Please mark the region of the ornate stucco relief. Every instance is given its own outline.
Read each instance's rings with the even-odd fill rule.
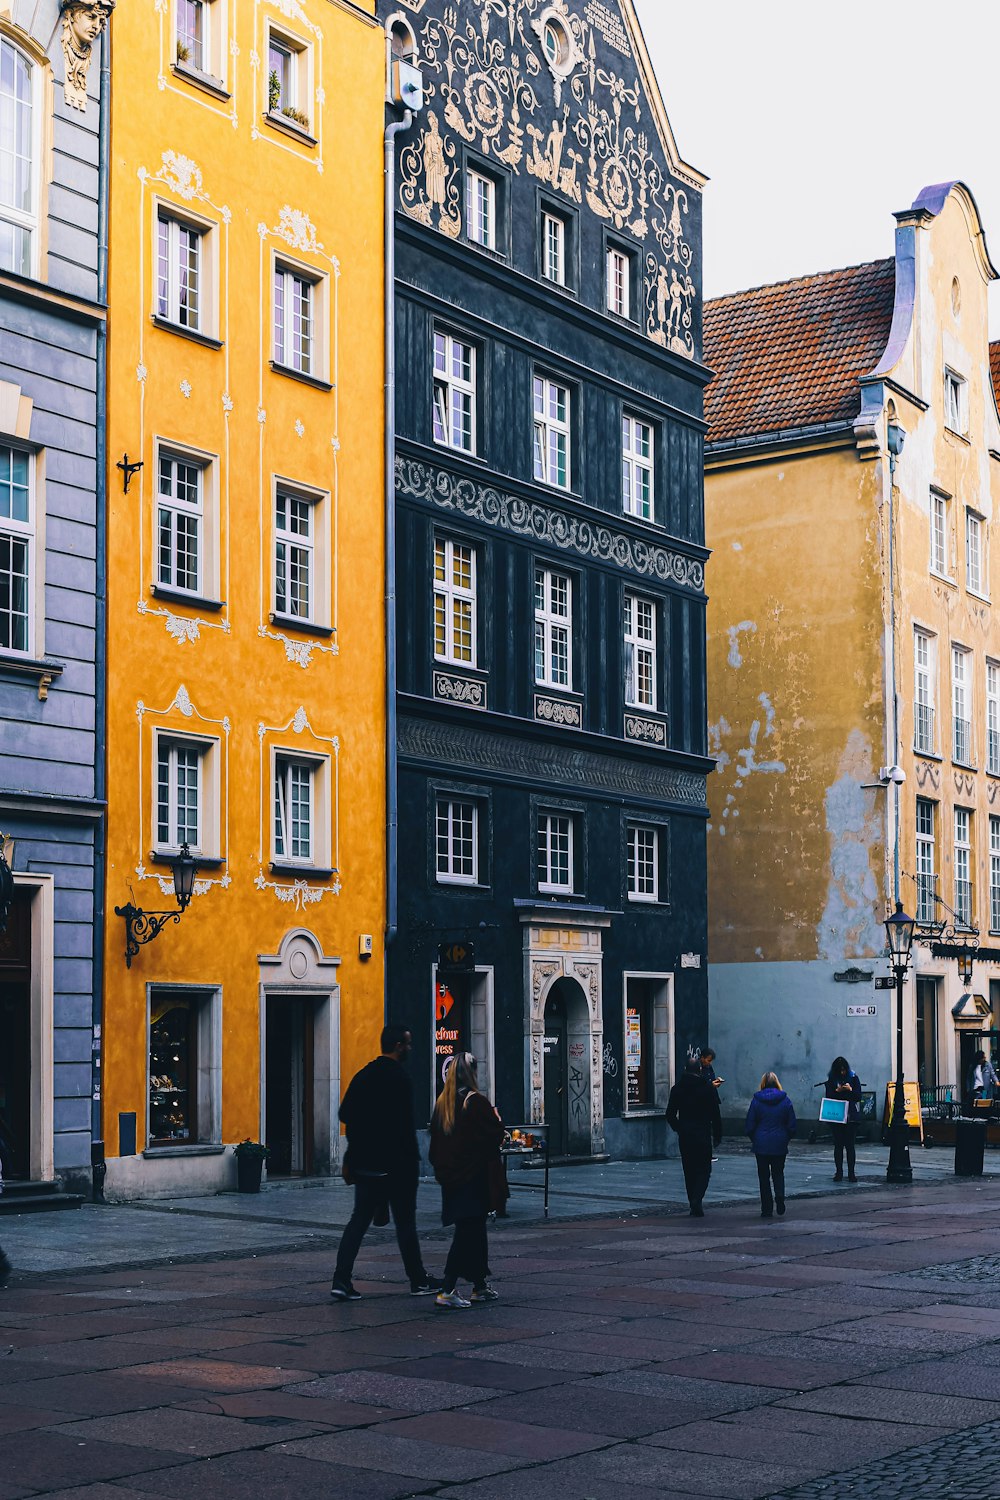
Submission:
[[[95,42],[107,25],[115,6],[116,0],[60,0],[61,44],[65,67],[64,97],[66,104],[81,111],[86,111],[88,101],[87,82]]]
[[[219,226],[220,293],[219,330],[223,345],[223,388],[220,394],[225,423],[225,451],[216,457],[219,465],[217,537],[220,549],[220,594],[227,602],[217,618],[180,614],[177,610],[149,603],[145,590],[155,581],[146,575],[146,545],[150,539],[150,555],[155,558],[155,466],[148,461],[139,472],[137,501],[138,563],[137,614],[162,621],[167,634],[180,646],[200,641],[202,630],[218,630],[228,635],[231,629],[229,544],[230,505],[229,417],[234,405],[229,396],[230,342],[228,338],[229,308],[229,232],[233,215],[228,205],[215,203],[204,186],[202,169],[192,159],[173,150],[165,150],[156,172],[140,166],[137,173],[140,188],[139,227],[139,343],[136,378],[139,389],[140,454],[147,458],[146,415],[147,385],[158,372],[151,357],[147,357],[146,334],[154,304],[155,244],[147,248],[150,220],[148,193],[158,193],[165,200],[178,199],[215,219]],[[184,435],[165,433],[161,437],[179,439]]]
[[[251,140],[265,142],[314,166],[321,176],[324,170],[324,133],[323,106],[325,102],[322,28],[310,19],[300,0],[255,0],[254,44],[249,59],[253,76],[251,108]],[[290,28],[315,50],[315,61],[312,73],[315,84],[311,98],[303,101],[308,105],[308,151],[303,151],[303,142],[283,138],[282,133],[273,127],[260,128],[258,121],[266,112],[266,94],[267,24],[269,11],[272,17],[290,22]]]
[[[174,896],[173,879],[146,868],[143,851],[152,846],[153,767],[147,784],[145,768],[144,728],[147,717],[157,722],[153,727],[168,729],[175,727],[177,714],[184,720],[223,730],[222,761],[219,780],[221,803],[219,811],[220,856],[228,861],[229,843],[229,741],[231,722],[228,716],[213,718],[200,712],[192,700],[186,687],[182,682],[169,704],[161,709],[149,707],[142,699],[136,702],[136,715],[138,726],[138,823],[140,852],[134,875],[140,880],[155,880],[165,896]],[[195,896],[205,895],[214,885],[227,890],[231,884],[231,875],[227,865],[225,872],[216,877],[198,877],[193,892]]]
[[[342,889],[339,842],[339,737],[320,735],[313,729],[304,706],[300,706],[285,725],[268,725],[261,721],[257,727],[259,751],[259,823],[258,872],[253,885],[260,891],[271,891],[281,903],[292,904],[297,911],[318,903],[328,894],[339,895]],[[331,854],[332,879],[322,876],[312,879],[296,874],[284,879],[268,879],[264,872],[270,861],[266,853],[271,847],[268,832],[273,801],[270,767],[271,736],[301,735],[307,732],[315,746],[330,746],[330,807],[324,810],[317,798],[314,808],[314,820],[322,815],[328,816],[331,832]]]
[[[633,537],[602,524],[576,518],[561,511],[445,472],[408,457],[396,455],[396,490],[400,494],[426,500],[440,507],[594,560],[611,563],[633,574],[646,576],[664,583],[673,583],[699,593],[704,589],[704,566],[701,561]]]
[[[399,204],[406,214],[454,239],[462,233],[465,214],[458,152],[463,144],[519,175],[522,169],[574,204],[585,202],[599,220],[643,243],[644,298],[643,323],[647,337],[676,353],[693,358],[697,289],[690,273],[694,255],[686,233],[690,203],[686,187],[672,178],[653,149],[657,126],[649,115],[628,38],[619,16],[610,6],[589,3],[580,15],[564,0],[469,0],[462,6],[447,4],[440,16],[426,16],[418,30],[418,48],[429,108],[419,133],[400,152]],[[621,71],[601,64],[597,40],[619,54]],[[562,41],[557,49],[545,45],[553,22]]]

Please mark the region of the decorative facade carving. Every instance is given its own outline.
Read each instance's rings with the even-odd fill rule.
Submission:
[[[536,694],[534,700],[534,710],[535,718],[541,721],[567,727],[580,728],[582,724],[582,709],[579,703]]]
[[[567,782],[597,791],[641,797],[703,811],[706,807],[706,777],[669,766],[647,766],[556,744],[540,744],[535,741],[456,724],[440,724],[404,714],[399,723],[399,752],[408,758],[436,764],[464,767],[474,766],[532,781]]]
[[[487,704],[487,688],[485,682],[478,680],[435,671],[433,675],[433,694],[436,699],[460,704],[474,708],[485,708]]]
[[[86,111],[88,99],[87,92],[87,79],[92,56],[93,44],[108,24],[115,5],[115,0],[63,0],[60,7],[62,28],[61,42],[65,65],[64,95],[66,104],[81,111]]]
[[[915,764],[915,774],[918,787],[922,789],[928,785],[935,790],[939,790],[941,778],[940,773],[940,767],[932,763],[916,759]]]
[[[430,108],[421,132],[401,150],[399,200],[404,213],[454,239],[462,232],[464,210],[458,161],[460,141],[518,175],[523,170],[575,204],[585,201],[596,218],[643,243],[642,264],[646,286],[643,325],[648,338],[683,356],[694,357],[697,289],[690,272],[694,257],[688,234],[688,177],[675,181],[655,115],[643,93],[627,27],[614,7],[590,0],[579,14],[564,0],[468,0],[461,6],[446,3],[440,15],[427,15],[417,30],[419,58]]]
[[[569,942],[564,950],[548,950],[539,955],[535,946],[541,935],[538,929],[530,925],[525,928],[526,1028],[529,1068],[529,1111],[532,1124],[545,1122],[544,1071],[545,1005],[553,985],[563,978],[579,984],[586,1002],[586,1021],[583,1029],[571,1027],[568,1037],[567,1079],[571,1136],[576,1138],[575,1150],[588,1149],[596,1155],[604,1151],[604,1112],[603,1089],[604,1051],[600,930],[588,927],[585,936],[596,940],[592,945],[595,957],[580,961],[571,940],[581,934],[575,930],[565,935]]]
[[[702,561],[634,537],[603,524],[577,518],[566,513],[447,472],[402,455],[396,455],[396,493],[427,501],[443,509],[593,560],[610,563],[634,575],[644,576],[700,593],[704,590],[704,566]]]
[[[632,741],[666,747],[666,724],[662,721],[649,719],[626,713],[624,720],[624,730],[625,738]]]

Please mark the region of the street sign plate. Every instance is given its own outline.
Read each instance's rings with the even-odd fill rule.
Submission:
[[[453,941],[440,944],[438,955],[438,971],[445,971],[470,973],[475,971],[475,951],[472,942]]]
[[[875,978],[874,984],[875,990],[892,990],[895,986],[895,980],[890,976],[879,976]]]

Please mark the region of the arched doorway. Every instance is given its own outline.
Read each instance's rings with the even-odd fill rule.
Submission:
[[[552,1156],[592,1154],[591,1107],[591,1023],[587,999],[579,981],[571,978],[560,978],[551,987],[546,997],[544,1011],[544,1117],[549,1129],[549,1149]]]

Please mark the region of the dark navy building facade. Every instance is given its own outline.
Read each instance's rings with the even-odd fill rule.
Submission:
[[[666,1150],[665,1098],[688,1053],[706,1039],[706,728],[701,325],[701,176],[679,159],[631,4],[590,0],[400,0],[380,8],[396,54],[422,72],[425,105],[397,140],[396,254],[399,933],[389,955],[389,1016],[412,1025],[419,1114],[429,1112],[447,1055],[465,1049],[479,1058],[480,1077],[508,1123],[547,1123],[556,1154],[638,1156]],[[440,945],[473,944],[468,971],[439,969]]]

